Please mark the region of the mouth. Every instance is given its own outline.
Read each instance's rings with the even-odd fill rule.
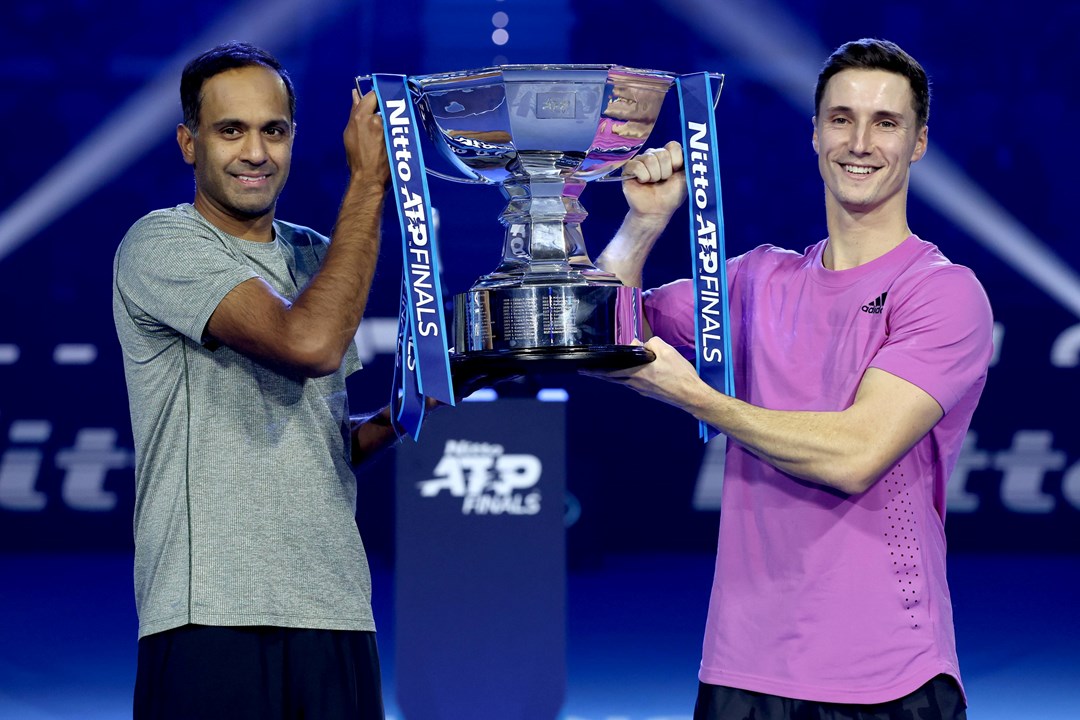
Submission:
[[[876,172],[879,168],[874,167],[846,164],[841,164],[841,168],[845,171],[846,174],[854,176],[868,176]]]
[[[270,176],[266,174],[261,174],[257,175],[233,175],[233,177],[239,181],[241,185],[249,187],[260,187],[269,183]]]

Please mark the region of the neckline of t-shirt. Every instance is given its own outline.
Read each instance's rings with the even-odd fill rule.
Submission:
[[[811,260],[812,271],[811,276],[818,283],[832,287],[845,287],[853,285],[868,276],[874,273],[883,266],[894,266],[898,260],[905,258],[914,251],[920,241],[917,235],[911,234],[895,247],[877,258],[856,267],[842,270],[829,270],[823,266],[822,257],[829,239],[821,241],[816,247]]]
[[[281,239],[281,223],[275,218],[272,223],[273,231],[273,238],[268,242],[251,241],[234,235],[223,230],[207,220],[192,203],[186,203],[181,207],[212,227],[214,231],[243,249],[245,253],[252,253],[256,255],[277,254],[281,252],[282,243]]]

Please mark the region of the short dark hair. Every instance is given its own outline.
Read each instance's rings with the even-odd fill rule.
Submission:
[[[929,117],[930,89],[928,76],[919,62],[893,42],[872,38],[864,38],[843,44],[831,54],[819,72],[815,93],[815,115],[819,112],[826,85],[831,77],[846,69],[884,70],[898,74],[908,79],[913,95],[913,102],[918,128],[926,125]]]
[[[181,79],[180,92],[185,125],[194,133],[198,130],[199,117],[202,103],[202,88],[205,81],[223,72],[233,69],[254,66],[263,66],[276,72],[284,83],[288,96],[290,121],[295,117],[296,101],[294,86],[287,72],[276,58],[266,51],[251,44],[233,41],[219,45],[206,51],[190,61],[184,68]]]

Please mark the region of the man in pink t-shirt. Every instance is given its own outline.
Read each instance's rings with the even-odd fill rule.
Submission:
[[[688,281],[673,282],[647,294],[646,310],[655,362],[602,376],[685,410],[727,435],[728,443],[716,568],[706,627],[695,720],[810,718],[966,718],[945,567],[945,488],[984,385],[992,348],[992,315],[985,293],[973,273],[910,232],[905,209],[910,166],[926,152],[929,93],[926,73],[910,55],[886,40],[862,40],[842,45],[824,64],[816,91],[813,142],[825,188],[828,238],[799,252],[764,245],[727,262],[736,399],[706,386],[684,356],[692,354],[695,334],[693,291]],[[655,241],[686,193],[681,147],[673,143],[629,162],[623,171],[640,181],[624,183],[631,212],[597,263],[631,285],[640,285],[642,266]]]

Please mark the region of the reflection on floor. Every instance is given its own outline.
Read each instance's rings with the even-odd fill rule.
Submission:
[[[131,591],[131,556],[126,554],[0,554],[0,717],[9,720],[108,720],[130,717],[130,695],[134,672],[135,620]],[[609,556],[599,569],[571,573],[568,586],[567,693],[562,720],[689,720],[696,686],[696,672],[712,559],[702,555]],[[971,720],[1074,720],[1080,713],[1080,556],[954,555],[949,562],[961,663],[971,702]],[[388,714],[402,720],[394,699],[392,573],[375,560],[373,570]]]

